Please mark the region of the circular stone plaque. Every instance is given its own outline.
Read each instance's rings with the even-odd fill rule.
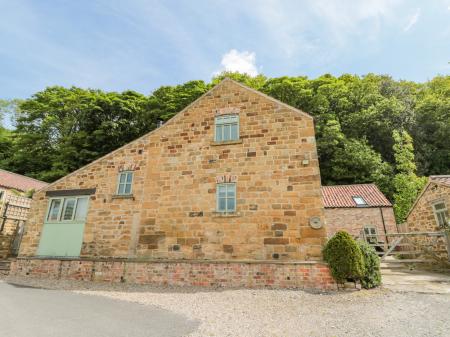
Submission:
[[[321,217],[311,217],[309,223],[310,221],[310,226],[314,229],[318,229],[322,228],[322,224],[320,218]]]

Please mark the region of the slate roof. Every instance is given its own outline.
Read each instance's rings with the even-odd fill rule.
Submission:
[[[433,182],[442,184],[450,186],[450,175],[434,175],[429,177],[430,181]]]
[[[33,189],[38,190],[48,185],[48,184],[42,181],[31,178],[18,174],[8,171],[0,169],[0,187],[11,189],[15,189],[24,192]]]
[[[377,187],[375,184],[355,184],[353,185],[322,186],[322,192],[325,208],[332,208],[373,207],[392,207],[392,205],[384,195]],[[358,206],[352,197],[362,197],[368,205],[362,206]]]

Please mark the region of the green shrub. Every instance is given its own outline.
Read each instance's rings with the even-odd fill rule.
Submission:
[[[381,284],[380,259],[376,252],[374,248],[365,242],[361,241],[358,241],[359,247],[362,253],[364,259],[364,263],[365,269],[363,277],[361,277],[360,281],[362,287],[368,289],[376,287]]]
[[[339,231],[328,241],[324,248],[323,253],[325,261],[328,263],[333,277],[338,283],[343,283],[348,279],[358,280],[364,275],[364,261],[362,253],[356,241],[345,231]]]

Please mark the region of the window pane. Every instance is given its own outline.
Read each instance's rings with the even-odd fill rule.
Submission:
[[[237,140],[239,139],[238,130],[238,125],[236,124],[232,124],[231,127],[231,140]]]
[[[131,192],[131,184],[126,184],[125,187],[125,192],[123,193],[127,194],[130,194]]]
[[[226,211],[226,198],[219,198],[218,203],[218,211],[222,212]]]
[[[236,185],[234,184],[228,184],[227,187],[227,197],[235,197],[235,193]]]
[[[215,140],[218,141],[222,141],[222,127],[221,125],[217,125],[216,128],[216,136]]]
[[[120,183],[124,183],[126,179],[126,173],[120,173],[119,183],[120,181]]]
[[[226,185],[222,184],[217,186],[218,190],[218,193],[219,197],[226,197]]]
[[[438,223],[439,227],[446,227],[446,217],[444,212],[442,211],[437,213],[436,214],[438,219]]]
[[[132,181],[133,174],[134,173],[131,172],[127,173],[127,181],[126,179],[127,183],[131,183]]]
[[[227,201],[227,211],[230,212],[234,212],[235,210],[235,199],[233,198],[228,198]]]
[[[443,203],[439,203],[434,205],[435,210],[441,210],[445,209],[445,204]]]
[[[63,214],[62,220],[72,220],[73,215],[75,210],[75,207],[76,199],[66,199],[65,202]]]
[[[55,199],[51,201],[51,203],[48,218],[46,218],[50,221],[56,221],[58,220],[58,216],[61,205],[61,199]]]
[[[125,186],[125,184],[119,184],[118,193],[119,195],[124,194]]]
[[[228,124],[227,124],[223,126],[223,140],[226,141],[230,140],[230,130],[231,126]]]
[[[75,219],[78,220],[83,220],[86,218],[87,212],[88,199],[87,197],[85,198],[78,198],[77,204],[76,206]]]

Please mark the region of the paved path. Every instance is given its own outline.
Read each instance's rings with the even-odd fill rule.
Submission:
[[[159,308],[94,296],[89,296],[63,291],[39,289],[12,285],[0,281],[0,336],[5,337],[125,337],[141,337],[145,336],[168,337],[183,336],[196,329],[197,323],[193,321],[189,321],[183,316]]]
[[[435,273],[419,270],[412,270],[412,271],[405,269],[394,268],[392,269],[382,269],[382,277],[383,287],[387,288],[394,291],[423,293],[446,294],[450,294],[450,274],[445,274]]]

